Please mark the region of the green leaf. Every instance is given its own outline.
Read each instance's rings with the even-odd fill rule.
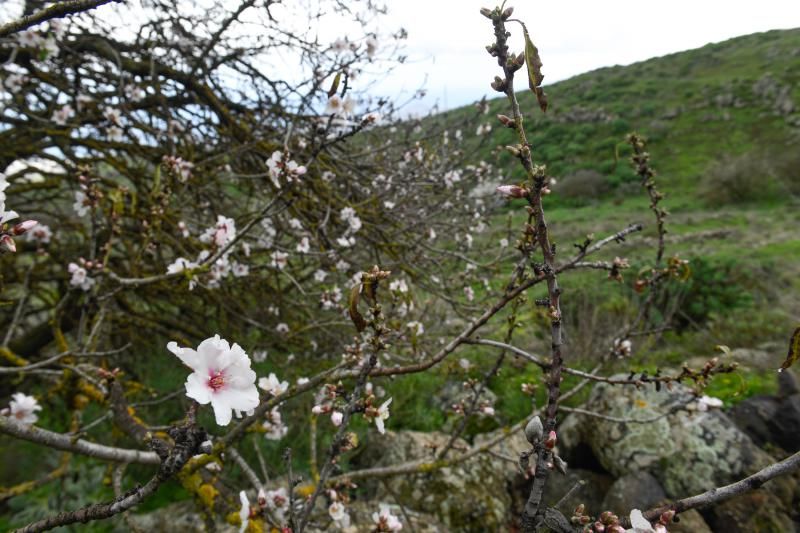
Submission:
[[[366,320],[363,317],[358,310],[358,306],[360,299],[361,287],[362,287],[361,283],[358,283],[351,289],[349,301],[349,315],[359,333],[366,328],[367,324]]]
[[[541,87],[544,76],[541,71],[543,64],[539,55],[538,50],[532,41],[525,25],[523,23],[523,31],[525,43],[525,48],[524,52],[527,69],[529,86],[536,96],[539,106],[545,113],[548,105],[546,95]]]
[[[328,98],[332,97],[337,91],[340,84],[341,78],[341,72],[337,72],[337,73],[327,93]]]

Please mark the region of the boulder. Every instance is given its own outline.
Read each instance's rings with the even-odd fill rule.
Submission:
[[[666,493],[657,479],[645,470],[624,475],[613,483],[606,494],[602,504],[602,510],[610,510],[619,515],[627,514],[632,509],[644,510],[653,507],[658,503],[666,499]]]
[[[558,472],[551,472],[548,478],[544,501],[547,506],[551,507],[560,502],[557,508],[569,519],[577,505],[584,504],[587,512],[596,516],[606,509],[602,505],[604,497],[613,483],[613,478],[606,474],[580,469],[569,468],[565,476]],[[571,492],[567,498],[561,501],[570,490]],[[584,483],[575,488],[578,482]]]
[[[587,443],[603,467],[617,478],[647,469],[660,481],[667,495],[674,498],[695,494],[717,486],[724,485],[751,474],[772,462],[771,457],[763,451],[723,413],[717,410],[688,412],[680,409],[694,399],[689,389],[681,385],[674,385],[672,392],[664,388],[657,392],[653,386],[638,388],[599,384],[593,389],[587,402],[596,411],[610,416],[635,420],[652,420],[645,423],[619,423],[593,417],[584,417],[578,428],[581,434],[581,441]],[[620,374],[617,378],[628,377]]]
[[[766,533],[792,533],[796,531],[795,525],[791,519],[784,511],[784,507],[778,498],[769,491],[762,488],[742,495],[722,503],[714,507],[706,513],[708,520],[714,531],[724,531],[728,533],[749,533],[753,532]]]
[[[680,514],[677,522],[674,522],[668,526],[669,533],[713,533],[712,530],[701,514],[695,510],[690,510]]]
[[[771,421],[777,416],[779,405],[778,399],[772,397],[760,395],[751,397],[735,405],[728,413],[730,417],[739,428],[750,436],[757,445],[762,446],[775,441]]]
[[[505,529],[511,507],[511,499],[506,480],[519,468],[509,461],[494,455],[479,454],[462,463],[417,474],[400,475],[387,478],[381,482],[374,480],[364,480],[360,484],[375,501],[394,502],[414,511],[431,514],[446,527],[442,530],[473,531],[499,531]],[[387,432],[384,436],[372,437],[353,461],[355,468],[361,468],[391,465],[414,460],[434,459],[435,451],[441,449],[449,439],[449,435],[436,432],[427,433],[411,431]],[[451,454],[467,448],[467,442],[458,439]]]
[[[796,380],[791,372],[784,372],[779,375],[778,383],[779,387],[778,396],[754,396],[739,403],[730,410],[729,415],[739,428],[746,432],[759,446],[771,445],[779,447],[787,452],[792,453],[800,450],[800,394]]]

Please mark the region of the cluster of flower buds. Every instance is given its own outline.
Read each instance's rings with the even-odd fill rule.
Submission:
[[[574,525],[583,527],[582,531],[585,533],[624,533],[634,531],[638,532],[667,533],[667,527],[672,521],[676,512],[672,510],[666,511],[660,515],[659,519],[655,524],[651,524],[643,515],[641,511],[637,509],[631,510],[630,519],[632,529],[627,530],[621,525],[619,516],[609,511],[604,511],[595,521],[591,516],[586,513],[585,504],[580,504],[574,511],[571,521]]]
[[[162,163],[166,170],[176,177],[179,181],[184,182],[191,178],[194,164],[185,160],[180,157],[169,155],[165,155],[162,159]]]
[[[16,252],[16,245],[14,240],[14,236],[19,236],[24,234],[38,224],[35,220],[26,220],[26,221],[18,223],[9,229],[4,223],[2,226],[2,231],[0,231],[0,251]]]
[[[522,383],[521,386],[521,392],[529,396],[533,396],[535,394],[536,390],[536,385],[532,383]]]
[[[504,21],[508,20],[512,16],[514,9],[513,7],[509,7],[504,10],[501,13],[498,7],[493,10],[488,8],[481,8],[480,13],[487,18],[491,20],[495,15],[499,15],[500,19]]]

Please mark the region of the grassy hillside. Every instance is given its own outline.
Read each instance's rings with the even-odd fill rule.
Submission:
[[[654,344],[640,345],[632,360],[618,363],[618,370],[664,367],[713,356],[715,344],[730,345],[743,368],[740,375],[719,377],[708,390],[731,403],[750,395],[775,389],[775,370],[785,355],[787,341],[800,316],[800,215],[797,208],[800,190],[800,29],[755,34],[626,66],[599,69],[546,87],[551,107],[542,115],[530,91],[519,92],[536,163],[544,163],[559,182],[545,203],[554,239],[566,251],[588,233],[608,235],[635,221],[646,224],[645,234],[604,253],[604,258],[626,255],[634,264],[651,251],[655,235],[646,200],[629,165],[625,134],[634,130],[647,137],[660,188],[668,194],[663,206],[670,210],[668,252],[691,260],[694,276],[687,284],[673,289],[685,305],[676,328]],[[565,315],[572,332],[568,349],[572,364],[590,364],[585,355],[608,342],[603,335],[614,321],[638,305],[627,280],[623,286],[612,286],[601,273],[587,273],[563,280]],[[494,129],[475,152],[477,159],[492,161],[517,180],[523,179],[515,160],[496,146],[516,143],[514,131],[502,128],[493,116],[509,113],[505,99],[492,99],[486,119]],[[499,412],[520,415],[530,407],[507,380],[532,381],[537,376],[521,374],[497,378],[491,387],[498,395]],[[512,206],[499,209],[491,232],[480,237],[496,241],[507,235],[507,216],[511,213],[514,228],[522,225],[524,213]],[[518,343],[546,351],[546,341],[523,334]],[[449,118],[460,118],[475,111],[469,106],[446,113]],[[507,273],[499,273],[492,286],[501,287]],[[533,309],[525,318],[536,322]],[[546,70],[548,52],[541,50]],[[486,360],[476,351],[474,361]]]
[[[603,68],[545,87],[551,104],[546,115],[539,112],[533,96],[528,90],[519,93],[536,158],[548,166],[554,176],[567,177],[581,169],[592,169],[604,174],[612,187],[617,187],[632,179],[632,172],[623,159],[627,153],[620,142],[626,132],[636,131],[648,137],[650,151],[657,155],[664,189],[675,193],[692,191],[710,165],[724,156],[764,150],[791,150],[800,133],[800,29],[773,31],[741,37],[623,67]],[[514,132],[496,126],[480,157],[490,159],[489,147],[514,143]],[[493,121],[495,113],[508,113],[503,99],[494,99],[487,119]],[[547,51],[543,50],[544,69],[546,75]],[[472,110],[461,109],[450,112],[456,115]],[[506,163],[511,158],[504,154],[499,160]]]

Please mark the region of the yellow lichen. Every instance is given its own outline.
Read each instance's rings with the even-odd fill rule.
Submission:
[[[25,366],[29,364],[27,360],[19,356],[12,352],[9,348],[5,347],[0,347],[0,356],[5,359],[10,363],[15,366]]]

